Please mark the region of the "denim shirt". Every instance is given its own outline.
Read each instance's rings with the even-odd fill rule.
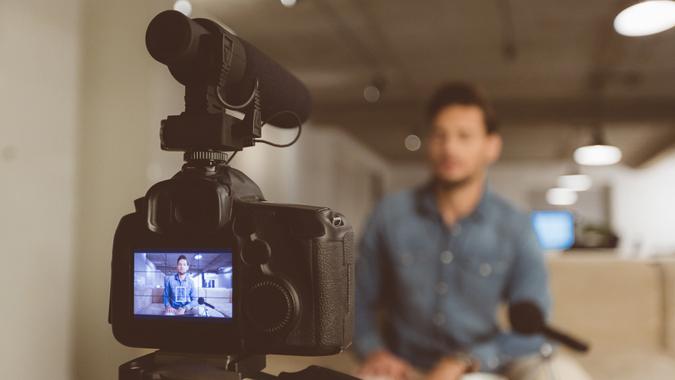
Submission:
[[[474,211],[450,227],[442,220],[432,187],[428,186],[387,196],[377,206],[371,216],[360,243],[356,269],[356,328],[354,347],[357,355],[364,357],[374,350],[386,348],[422,370],[429,370],[443,357],[455,354],[470,355],[481,363],[481,371],[496,372],[515,358],[536,353],[545,342],[541,336],[524,336],[499,330],[496,314],[501,302],[535,301],[548,315],[550,304],[547,274],[543,257],[528,217],[516,210],[504,200],[486,189]],[[383,316],[386,322],[386,337],[377,323]]]
[[[190,309],[198,305],[194,284],[188,273],[186,275],[184,280],[180,280],[178,273],[173,276],[165,276],[164,283],[164,287],[163,302],[165,306],[170,306],[174,308],[183,308]],[[182,291],[178,289],[182,287]]]

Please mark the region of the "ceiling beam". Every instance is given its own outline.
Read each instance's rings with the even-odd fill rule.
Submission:
[[[672,123],[675,119],[675,99],[656,98],[652,99],[620,100],[604,100],[602,108],[594,107],[583,100],[504,100],[493,102],[501,124],[507,127],[511,124],[536,124],[540,126],[578,125],[582,126],[600,120],[604,124],[639,122],[648,123]],[[391,130],[392,128],[409,130],[424,125],[424,105],[419,103],[397,102],[372,104],[317,104],[312,114],[312,119],[315,124],[326,124],[349,128],[360,128],[364,126]]]

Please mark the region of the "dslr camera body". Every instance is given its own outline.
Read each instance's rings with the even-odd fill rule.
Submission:
[[[227,166],[204,167],[190,163],[171,179],[155,184],[144,197],[135,201],[136,212],[123,217],[116,231],[113,248],[111,298],[111,321],[115,337],[124,345],[136,347],[154,347],[176,352],[317,355],[334,354],[345,348],[351,340],[353,312],[353,233],[341,215],[327,208],[267,203],[256,185],[241,172]],[[151,256],[175,256],[224,258],[223,266],[228,267],[231,275],[230,311],[217,318],[209,318],[195,314],[189,316],[148,315],[140,311],[138,298],[143,297],[137,277],[146,275],[142,260]],[[209,287],[204,302],[208,303]],[[186,344],[186,339],[197,344]]]
[[[259,372],[265,364],[246,359],[267,354],[324,355],[338,353],[350,345],[354,314],[353,306],[354,276],[353,232],[343,215],[324,207],[268,203],[257,185],[242,172],[229,166],[228,152],[237,152],[260,141],[262,126],[273,119],[283,128],[299,127],[309,114],[309,93],[298,80],[248,43],[208,19],[191,19],[175,11],[164,11],[152,20],[146,34],[146,44],[151,55],[168,66],[173,76],[186,87],[185,112],[163,119],[160,133],[162,150],[184,151],[184,166],[172,178],[153,185],[143,197],[135,200],[135,212],[124,216],[117,227],[113,244],[109,318],[115,338],[122,344],[133,347],[156,348],[165,353],[195,356],[227,355],[226,371],[250,376]],[[120,379],[152,378],[155,368],[174,368],[164,360],[152,360],[149,355],[120,366]],[[323,372],[314,372],[314,378],[351,378]],[[188,359],[180,355],[181,360],[168,360],[179,364]],[[240,364],[248,360],[247,369]],[[172,378],[164,372],[161,378]]]

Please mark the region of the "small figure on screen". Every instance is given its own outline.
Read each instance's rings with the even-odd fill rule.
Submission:
[[[198,301],[195,286],[192,280],[187,273],[189,269],[189,263],[186,256],[180,255],[177,260],[177,273],[172,276],[166,276],[164,280],[164,291],[163,300],[165,308],[164,315],[176,315],[193,314],[198,313]]]

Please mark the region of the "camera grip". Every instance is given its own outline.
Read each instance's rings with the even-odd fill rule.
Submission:
[[[353,231],[346,231],[342,240],[330,240],[314,239],[314,262],[315,266],[314,287],[317,291],[318,312],[317,328],[323,333],[318,334],[318,346],[331,347],[346,347],[351,343],[354,321],[354,272]]]

